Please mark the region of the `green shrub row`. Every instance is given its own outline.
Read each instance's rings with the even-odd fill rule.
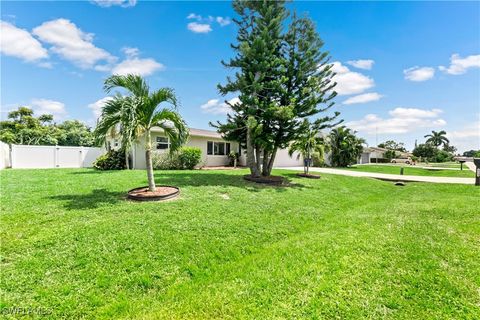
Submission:
[[[172,153],[153,153],[152,158],[153,165],[154,169],[159,170],[181,170],[186,169],[190,170],[195,168],[199,164],[201,160],[201,149],[196,147],[182,147],[178,152]]]

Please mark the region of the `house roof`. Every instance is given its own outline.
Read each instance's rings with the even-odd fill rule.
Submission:
[[[189,132],[191,136],[207,137],[212,138],[217,138],[222,139],[222,136],[218,132],[210,130],[200,129],[193,128],[189,128]],[[154,127],[152,130],[152,131],[157,132],[163,132],[163,129],[158,127]]]
[[[387,149],[376,147],[366,147],[368,148],[364,148],[364,152],[372,152],[376,151],[385,152],[389,149]]]

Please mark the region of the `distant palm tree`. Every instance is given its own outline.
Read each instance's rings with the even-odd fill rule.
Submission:
[[[355,164],[357,160],[360,156],[363,149],[363,143],[365,143],[364,139],[356,137],[354,132],[344,126],[335,128],[330,132],[328,142],[331,152],[332,166],[339,167],[344,167],[350,165]]]
[[[325,149],[325,143],[324,139],[320,135],[320,129],[315,123],[311,124],[308,120],[304,120],[304,127],[303,132],[289,147],[288,151],[290,158],[297,151],[299,159],[301,155],[305,159],[304,164],[304,173],[309,175],[310,162],[314,154],[316,154],[321,158],[323,158]]]
[[[449,144],[449,140],[446,137],[446,131],[442,130],[443,131],[432,131],[432,133],[424,136],[425,138],[429,138],[426,141],[426,143],[429,143],[436,147],[438,147],[442,145],[443,144]]]
[[[104,90],[109,94],[113,88],[121,88],[126,90],[128,94],[124,96],[117,94],[112,100],[108,101],[102,109],[102,113],[94,133],[98,137],[104,137],[117,129],[122,138],[123,148],[129,149],[133,143],[144,135],[145,137],[145,150],[147,174],[149,191],[154,192],[156,187],[153,175],[151,129],[156,126],[162,128],[170,143],[170,152],[176,151],[188,138],[188,129],[184,121],[176,110],[177,100],[173,90],[168,88],[164,88],[151,92],[147,83],[141,76],[129,74],[130,75],[114,75],[106,79],[104,85]],[[158,108],[162,102],[169,103],[173,108]]]

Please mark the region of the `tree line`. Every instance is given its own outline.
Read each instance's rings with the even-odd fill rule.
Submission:
[[[0,122],[0,141],[10,144],[39,145],[81,146],[89,147],[98,145],[95,141],[92,129],[82,122],[77,120],[67,120],[61,123],[54,123],[53,115],[45,114],[35,116],[33,110],[27,107],[20,107],[16,110],[9,112],[6,120]]]

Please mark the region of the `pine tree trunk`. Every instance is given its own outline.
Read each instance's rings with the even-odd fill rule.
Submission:
[[[263,154],[262,167],[262,175],[265,176],[269,176],[270,174],[269,169],[268,171],[269,165],[269,154],[268,152],[264,150]]]
[[[271,175],[271,170],[272,172],[274,162],[275,160],[276,154],[278,149],[276,147],[272,152],[270,156],[269,162],[268,163],[268,167],[267,169],[268,175]]]
[[[246,149],[247,155],[246,154],[247,161],[247,165],[250,169],[251,175],[253,177],[257,177],[260,175],[256,165],[254,152],[255,152],[252,140],[251,128],[247,127],[247,151]]]
[[[148,183],[149,191],[153,192],[156,191],[156,187],[154,179],[153,171],[153,167],[151,153],[152,146],[151,141],[151,135],[150,130],[147,130],[146,135],[146,164]]]
[[[260,176],[262,170],[261,169],[261,163],[262,165],[261,159],[262,151],[260,147],[259,146],[255,146],[255,161],[257,176]]]

